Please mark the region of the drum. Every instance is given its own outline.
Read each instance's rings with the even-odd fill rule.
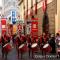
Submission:
[[[21,44],[18,49],[20,50],[18,51],[25,52],[29,49],[28,48],[26,44]]]
[[[43,47],[43,48],[47,48],[49,45],[50,44],[45,44]]]
[[[33,43],[31,46],[31,48],[33,52],[38,50],[37,44],[38,45],[37,43]]]
[[[10,52],[11,50],[11,45],[8,43],[3,46],[5,52]]]
[[[52,49],[50,45],[48,43],[43,46],[43,51],[46,52],[51,52]]]
[[[31,46],[31,48],[33,48],[37,47],[37,43],[33,43]]]
[[[21,44],[19,47],[19,49],[23,48],[24,46],[24,44]]]

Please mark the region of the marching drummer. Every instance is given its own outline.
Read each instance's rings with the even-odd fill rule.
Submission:
[[[44,32],[40,38],[40,47],[42,50],[42,56],[43,54],[43,46],[47,43],[48,39],[46,32],[45,34]]]
[[[21,42],[19,36],[17,36],[16,41],[16,47],[18,54],[18,59],[19,57],[19,50],[18,49],[21,44]]]
[[[31,37],[32,36],[28,35],[26,37],[27,41],[27,43],[29,50],[29,56],[30,58],[31,46]]]
[[[56,49],[55,44],[55,38],[54,34],[51,34],[51,36],[48,42],[51,47],[52,48],[51,53],[55,53],[56,51],[55,47]]]
[[[8,43],[7,37],[6,33],[4,33],[1,38],[2,42],[2,57],[3,59],[5,54],[5,59],[7,60],[7,55],[9,54],[5,51],[3,46]]]
[[[59,47],[58,42],[59,44],[60,38],[60,34],[58,33],[57,32],[55,41],[57,45],[57,47]]]
[[[57,53],[59,54],[59,59],[60,57],[60,34],[58,33],[57,32],[55,40],[57,49]]]
[[[24,35],[20,34],[18,34],[16,38],[16,45],[18,56],[18,60],[19,58],[19,51],[21,54],[21,59],[22,57],[22,52],[19,47],[23,44],[26,44],[26,37]]]

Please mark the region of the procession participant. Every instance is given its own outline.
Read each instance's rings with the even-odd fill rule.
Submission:
[[[31,46],[32,58],[34,58],[34,53],[38,51],[39,50],[38,47],[38,43],[37,36],[33,36],[31,40]]]
[[[56,38],[55,39],[56,45],[56,49],[57,53],[59,56],[56,56],[60,58],[60,35],[59,33],[56,33]]]
[[[55,38],[54,34],[51,34],[50,40],[48,42],[51,47],[52,48],[51,53],[56,53],[56,49]]]
[[[10,44],[13,49],[14,44],[13,46],[13,37],[11,36],[7,38],[10,38]]]
[[[14,34],[9,37],[13,37],[12,38],[13,45],[15,45],[16,35],[17,34]]]
[[[2,38],[2,57],[3,59],[5,55],[5,60],[7,60],[7,57],[8,53],[11,49],[11,46],[7,43],[9,42],[7,38],[8,38],[6,34],[6,33],[3,34],[1,40]]]
[[[31,36],[29,35],[26,36],[27,41],[27,45],[29,49],[29,56],[30,58],[31,48]]]
[[[4,40],[4,33],[1,38],[2,44],[2,58],[4,58],[4,50],[3,46],[5,45]]]
[[[46,32],[45,34],[44,32],[40,38],[40,43],[41,41],[40,46],[40,48],[42,52],[42,56],[43,54],[43,47],[47,42],[48,40]]]
[[[55,40],[57,47],[59,47],[58,42],[59,44],[60,38],[60,34],[58,33],[57,32]]]
[[[26,39],[25,35],[19,34],[18,35],[16,39],[17,46],[18,58],[19,60],[19,53],[21,53],[21,59],[23,54],[23,53],[27,51],[28,49],[26,41]]]
[[[41,34],[38,38],[38,45],[41,50],[41,48],[42,38]]]
[[[19,60],[19,49],[18,49],[21,44],[21,41],[18,35],[16,38],[16,46],[18,57]]]
[[[7,39],[9,43],[10,41],[10,36],[11,35],[7,34]]]
[[[26,37],[23,33],[21,36],[20,34],[20,39],[22,44],[25,43],[26,43]]]

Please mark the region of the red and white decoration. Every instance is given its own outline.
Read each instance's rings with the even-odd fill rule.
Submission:
[[[38,35],[38,20],[37,22],[38,18],[33,18],[35,19],[32,19],[31,29],[31,33],[32,37],[37,37]]]
[[[6,33],[6,18],[2,18],[1,22],[2,28],[2,35],[5,31]]]
[[[32,22],[32,31],[35,32],[33,31],[38,31],[38,25],[37,27],[38,23],[39,22]]]

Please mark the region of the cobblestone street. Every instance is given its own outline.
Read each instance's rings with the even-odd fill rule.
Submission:
[[[16,49],[13,49],[8,55],[8,59],[6,60],[40,60],[40,59],[43,60],[60,60],[59,58],[57,59],[57,55],[46,55],[46,59],[45,59],[45,55],[41,55],[40,53],[36,53],[34,54],[34,58],[32,59],[32,57],[29,58],[28,53],[23,54],[23,55],[22,59],[20,58],[18,59]],[[1,47],[0,50],[0,60],[5,60],[3,59],[2,59],[1,54],[2,56],[1,51]]]

